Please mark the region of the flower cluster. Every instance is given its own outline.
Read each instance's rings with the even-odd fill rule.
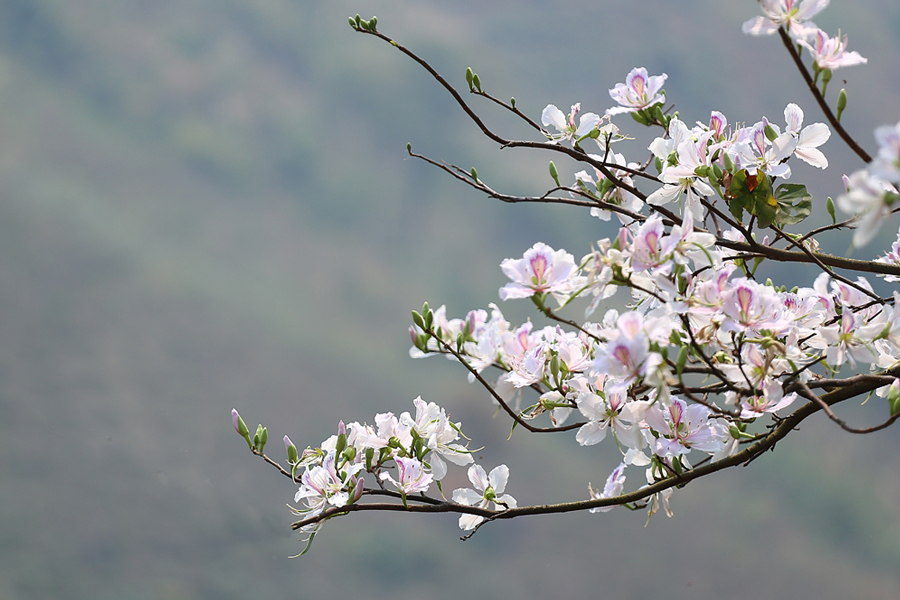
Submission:
[[[413,402],[416,414],[404,412],[398,417],[391,413],[382,413],[375,416],[373,425],[355,422],[339,424],[337,433],[331,436],[314,449],[308,447],[300,457],[286,435],[285,440],[292,469],[304,468],[294,500],[298,505],[291,510],[308,520],[330,507],[340,508],[358,501],[366,491],[365,474],[372,474],[378,489],[385,490],[387,485],[398,493],[406,504],[408,496],[427,493],[433,483],[439,483],[448,472],[448,462],[459,466],[471,465],[469,477],[486,503],[472,501],[474,491],[462,489],[454,491],[454,501],[464,505],[476,505],[487,508],[486,500],[496,503],[500,510],[517,505],[514,498],[503,494],[509,470],[503,465],[494,470],[488,479],[484,479],[482,467],[475,465],[471,452],[457,441],[462,437],[460,424],[450,421],[445,411],[436,404],[417,398]],[[469,530],[479,522],[477,515],[469,515],[459,526]],[[311,533],[318,529],[320,521],[305,527]],[[491,480],[489,485],[482,485],[483,481]]]
[[[743,444],[755,455],[774,446],[784,413],[802,398],[846,428],[820,396],[867,380],[853,395],[874,392],[887,401],[893,423],[900,411],[900,292],[880,297],[865,276],[845,277],[831,267],[880,274],[888,282],[900,282],[900,234],[888,253],[868,264],[819,253],[815,234],[852,225],[856,247],[871,241],[900,198],[900,123],[875,130],[879,150],[874,160],[857,150],[867,165],[847,178],[837,204],[853,218],[838,224],[830,197],[825,204],[833,224],[803,236],[786,230],[812,214],[813,199],[803,184],[789,183],[795,158],[823,170],[830,164],[821,149],[832,133],[824,122],[804,126],[804,111],[794,102],[783,108],[783,127],[764,116],[752,124],[731,124],[719,110],[693,125],[664,110],[666,74],[652,75],[639,66],[608,92],[617,105],[600,113],[583,112],[577,102],[566,115],[552,103],[541,114],[543,142],[528,142],[583,162],[565,187],[553,162],[549,171],[556,186],[537,200],[589,205],[591,215],[607,221],[614,212],[622,224],[615,237],[599,239],[582,259],[538,242],[517,258],[505,258],[499,268],[510,281],[499,289],[500,300],[529,299],[552,324],[510,323],[496,304],[451,319],[444,306],[413,311],[411,357],[442,355],[464,364],[471,380],[484,385],[502,411],[529,431],[572,431],[579,446],[613,445],[621,457],[600,491],[589,488],[583,507],[601,513],[620,503],[670,515],[673,492],[700,462],[711,462],[714,469],[744,461]],[[518,511],[516,499],[505,493],[509,471],[503,464],[488,472],[475,463],[459,428],[438,405],[416,398],[414,412],[377,414],[373,425],[341,422],[335,435],[300,454],[285,435],[291,479],[302,470],[294,511],[304,519],[296,525],[314,533],[322,522],[371,493],[393,497],[408,509],[416,500],[459,513],[459,528],[472,531],[489,518],[549,510],[546,506]],[[822,107],[832,69],[867,62],[857,52],[847,52],[847,37],[831,37],[809,21],[828,4],[828,0],[759,0],[763,14],[743,24],[749,35],[781,34],[794,58],[808,51],[814,76],[798,62]],[[650,160],[630,161],[610,145],[625,138],[611,119],[626,112],[635,121],[663,132],[649,144]],[[767,259],[814,263],[822,272],[790,288],[757,278],[757,268]],[[453,490],[450,501],[426,496],[433,484],[439,488],[451,464],[466,466],[472,487]],[[235,410],[233,425],[254,452],[261,454],[268,434],[261,425],[253,439]],[[645,485],[625,494],[626,469],[644,469]],[[585,303],[581,324],[556,314],[575,300]],[[839,119],[847,100],[843,90],[829,123],[847,140]],[[871,374],[850,383],[838,374],[868,369]],[[588,155],[579,144],[593,138],[602,152]],[[627,297],[617,309],[606,305],[621,289]],[[351,24],[374,33],[375,24],[355,18]],[[484,94],[479,80],[470,73],[470,90]],[[790,432],[806,408],[787,417]]]

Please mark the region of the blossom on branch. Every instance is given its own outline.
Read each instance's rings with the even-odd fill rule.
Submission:
[[[832,70],[842,67],[866,63],[867,59],[863,57],[856,51],[846,52],[847,35],[830,37],[820,29],[816,29],[814,36],[813,44],[804,39],[799,40],[799,43],[811,52],[816,70]]]
[[[760,0],[761,8],[765,16],[758,16],[746,21],[741,28],[745,34],[758,36],[774,34],[783,25],[794,39],[803,39],[813,34],[817,28],[809,19],[818,13],[829,4],[829,0]]]
[[[549,245],[539,242],[526,251],[522,259],[504,259],[500,265],[502,270],[512,281],[499,290],[501,300],[530,297],[536,294],[552,294],[562,307],[568,300],[570,294],[585,284],[585,278],[581,275],[572,255],[564,250],[554,251]]]
[[[609,91],[610,97],[620,105],[606,110],[606,115],[614,115],[629,112],[636,112],[657,104],[665,103],[666,95],[661,89],[667,77],[666,73],[649,77],[646,67],[636,67],[629,72],[624,83],[618,83]]]
[[[517,507],[517,502],[512,496],[503,493],[507,484],[509,473],[508,467],[504,464],[494,468],[488,475],[481,466],[476,464],[471,466],[468,470],[468,477],[474,488],[459,488],[453,491],[452,497],[453,501],[459,504],[487,509],[493,504],[494,510],[504,510]],[[471,530],[478,526],[485,518],[477,515],[462,514],[459,519],[459,527],[464,530]]]

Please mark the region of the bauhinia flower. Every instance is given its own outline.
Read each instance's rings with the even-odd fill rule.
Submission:
[[[413,458],[398,457],[394,459],[398,469],[398,479],[394,479],[388,471],[382,472],[381,479],[390,483],[396,487],[401,494],[407,495],[419,492],[426,492],[433,480],[432,474],[427,472],[421,462]]]
[[[839,36],[829,37],[827,33],[817,28],[813,44],[805,40],[799,40],[799,44],[803,45],[812,53],[814,64],[818,70],[831,70],[841,67],[867,63],[867,59],[863,57],[856,51],[846,52],[847,36]]]
[[[590,134],[600,123],[601,117],[594,113],[585,113],[580,117],[578,125],[575,124],[575,117],[580,110],[580,102],[572,105],[569,115],[564,115],[561,110],[552,104],[547,105],[543,111],[541,121],[544,126],[552,126],[558,130],[559,134],[547,134],[552,144],[562,140],[568,140],[574,144],[584,137]]]
[[[499,290],[501,300],[530,297],[536,294],[544,294],[549,293],[555,297],[561,306],[569,299],[568,295],[583,286],[586,280],[583,276],[578,275],[578,268],[572,255],[563,250],[554,251],[549,245],[539,242],[525,252],[522,259],[504,259],[500,266],[502,270],[512,281]]]
[[[661,91],[667,76],[664,72],[662,75],[649,76],[645,67],[636,67],[627,75],[625,83],[617,83],[614,88],[609,90],[610,95],[620,106],[611,108],[606,111],[607,115],[612,115],[629,112],[636,112],[660,103],[664,103],[666,98],[665,93]]]
[[[589,493],[592,499],[596,500],[609,498],[620,495],[624,487],[625,477],[624,472],[626,465],[623,463],[616,467],[607,479],[604,487],[601,492],[597,492],[589,485]],[[607,512],[615,506],[605,506],[590,509],[589,513]]]
[[[784,114],[786,122],[786,131],[798,139],[793,153],[802,160],[813,166],[824,169],[828,166],[827,157],[816,148],[825,143],[831,135],[829,128],[823,123],[815,123],[806,127],[801,130],[804,115],[802,109],[796,104],[790,102],[785,109]]]
[[[486,509],[493,503],[495,510],[504,510],[517,507],[516,499],[507,494],[503,494],[508,480],[509,470],[505,464],[500,464],[487,475],[481,465],[472,465],[468,470],[468,477],[474,488],[457,488],[452,495],[453,502],[468,506],[476,506]],[[480,516],[468,514],[461,514],[459,521],[459,527],[464,530],[471,530],[478,526],[484,519]]]
[[[761,8],[765,16],[758,16],[743,23],[742,29],[745,34],[758,36],[774,34],[783,25],[794,39],[802,39],[813,34],[816,29],[815,25],[808,20],[827,6],[830,0],[760,0]]]

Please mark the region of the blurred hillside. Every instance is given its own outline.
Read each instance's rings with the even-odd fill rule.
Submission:
[[[379,28],[419,53],[459,86],[467,64],[478,71],[487,89],[537,118],[547,102],[601,112],[609,105],[607,91],[635,65],[670,74],[666,89],[688,123],[721,109],[732,121],[779,120],[785,103],[799,101],[811,122],[820,119],[776,39],[745,38],[739,25],[758,12],[754,2],[663,2],[432,1],[190,0],[3,0],[0,4],[0,565],[0,598],[141,599],[377,597],[410,598],[593,596],[631,598],[759,597],[892,599],[900,597],[900,471],[896,430],[856,439],[820,418],[754,465],[680,491],[672,520],[657,517],[644,529],[644,514],[573,515],[498,524],[461,544],[455,519],[375,515],[330,522],[307,557],[286,559],[303,548],[288,529],[294,487],[250,454],[230,427],[230,408],[269,427],[273,457],[285,432],[300,446],[319,443],[343,420],[370,420],[375,412],[408,410],[417,394],[442,404],[484,451],[484,464],[510,463],[510,490],[522,503],[584,498],[586,481],[601,482],[614,465],[611,452],[579,449],[573,439],[507,438],[508,425],[455,365],[436,359],[414,362],[407,358],[409,311],[427,300],[456,314],[494,302],[503,280],[498,264],[540,240],[578,255],[613,229],[569,208],[494,204],[405,154],[406,142],[423,154],[470,167],[497,189],[531,194],[547,187],[546,157],[492,147],[424,72],[387,45],[349,30],[347,15],[379,15]],[[840,27],[870,64],[843,72],[852,103],[843,121],[871,149],[874,126],[898,121],[900,8],[894,0],[866,0],[865,6],[837,1],[815,21],[832,32]],[[838,193],[841,174],[859,167],[834,139],[825,148],[834,165],[811,188],[818,199]],[[486,104],[475,104],[509,137],[532,135]],[[868,406],[845,408],[846,416],[870,423],[884,416]],[[526,305],[503,305],[510,319],[534,318]],[[622,150],[642,157],[647,140],[637,139]],[[840,253],[847,240],[822,240]],[[887,226],[879,248],[895,237]]]

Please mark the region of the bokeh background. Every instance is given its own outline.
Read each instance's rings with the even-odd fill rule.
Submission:
[[[0,4],[0,597],[11,599],[228,599],[542,597],[793,598],[900,598],[900,445],[896,429],[858,438],[817,417],[748,468],[725,472],[677,492],[674,519],[617,509],[604,515],[564,515],[496,523],[461,543],[454,516],[355,515],[329,523],[306,557],[290,560],[303,546],[289,528],[293,485],[250,453],[231,427],[230,410],[238,407],[250,426],[268,425],[274,457],[286,432],[300,447],[319,444],[340,420],[371,420],[375,412],[409,410],[415,395],[439,403],[466,427],[484,465],[510,464],[510,491],[522,504],[585,498],[587,480],[600,485],[618,460],[611,446],[579,448],[571,436],[536,439],[519,430],[508,442],[509,425],[457,365],[438,358],[415,362],[407,356],[409,312],[427,300],[455,315],[498,301],[499,263],[541,240],[581,256],[593,240],[614,235],[609,225],[567,207],[504,205],[488,200],[405,153],[407,140],[419,152],[478,170],[497,189],[534,194],[549,186],[545,156],[497,148],[481,136],[426,73],[386,44],[351,31],[346,17],[379,15],[379,29],[411,47],[460,87],[470,64],[492,94],[509,97],[536,120],[547,102],[601,112],[611,104],[607,91],[636,65],[668,74],[668,96],[689,124],[721,109],[731,122],[782,121],[783,105],[796,100],[806,111],[807,123],[822,119],[777,38],[745,38],[739,25],[759,12],[755,2],[658,1],[434,0],[3,0]],[[900,55],[900,6],[895,0],[837,1],[815,20],[831,33],[840,28],[870,63],[834,73],[832,99],[846,78],[851,101],[843,121],[871,151],[873,127],[900,119],[896,57]],[[860,166],[835,137],[824,148],[834,166],[824,173],[797,167],[795,179],[808,178],[818,206],[841,190],[840,175]],[[474,103],[509,138],[533,134],[488,104]],[[860,424],[884,419],[883,405],[842,407],[842,414]],[[771,272],[789,284],[809,284],[815,274],[795,267]],[[543,321],[521,303],[502,306],[509,319]],[[859,257],[872,257],[895,237],[893,224]],[[621,145],[629,157],[645,156],[646,138]],[[835,252],[847,251],[847,236],[822,241]]]

